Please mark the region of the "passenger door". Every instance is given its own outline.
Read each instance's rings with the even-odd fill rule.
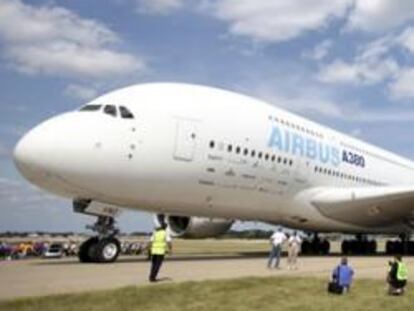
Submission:
[[[173,158],[176,160],[189,162],[193,161],[197,142],[198,126],[198,121],[191,120],[187,119],[177,119],[176,122],[175,145],[174,146]]]
[[[307,159],[303,157],[297,157],[297,163],[295,172],[294,176],[294,180],[297,185],[307,185],[308,183],[309,174],[310,166],[310,161]]]

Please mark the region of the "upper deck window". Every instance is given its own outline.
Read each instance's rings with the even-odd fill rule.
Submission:
[[[101,109],[101,105],[87,105],[82,107],[78,110],[81,111],[99,111]]]
[[[111,105],[106,105],[104,108],[104,113],[108,114],[114,117],[118,116],[117,115],[117,111],[115,106]]]
[[[130,111],[129,109],[123,106],[120,106],[119,108],[121,117],[127,119],[133,119],[134,117],[134,116]]]

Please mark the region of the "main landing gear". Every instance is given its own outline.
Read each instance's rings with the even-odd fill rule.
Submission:
[[[341,248],[342,254],[347,255],[371,255],[376,254],[377,248],[377,244],[375,240],[368,240],[366,236],[362,235],[357,235],[355,240],[344,240],[341,245]]]
[[[301,247],[301,253],[305,255],[325,255],[329,254],[330,248],[330,242],[325,239],[320,239],[318,235],[318,234],[315,233],[312,239],[308,240],[304,240]]]
[[[402,255],[414,255],[414,241],[410,241],[410,236],[406,234],[400,234],[399,237],[400,240],[390,240],[386,242],[385,247],[385,253],[389,255],[393,255],[397,254]]]
[[[86,227],[98,233],[98,235],[90,238],[81,244],[78,255],[80,262],[108,263],[113,262],[117,259],[121,248],[119,240],[114,237],[120,231],[115,226],[115,222],[113,217],[105,216],[99,216],[95,224]]]

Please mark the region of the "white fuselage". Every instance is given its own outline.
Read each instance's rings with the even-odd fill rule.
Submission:
[[[128,208],[185,216],[203,216],[245,220],[255,220],[309,230],[351,232],[399,232],[399,228],[365,228],[333,220],[323,216],[311,203],[303,199],[302,194],[324,186],[347,187],[373,187],[391,185],[414,185],[414,163],[408,160],[249,97],[213,88],[173,83],[155,83],[134,86],[116,91],[93,100],[87,105],[101,105],[100,110],[68,112],[46,121],[28,133],[16,147],[15,155],[17,166],[30,181],[49,191],[71,198],[84,198]],[[118,109],[116,118],[103,111],[105,105],[114,105]],[[126,107],[135,118],[119,117],[119,106]]]

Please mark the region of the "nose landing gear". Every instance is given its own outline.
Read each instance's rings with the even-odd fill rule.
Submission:
[[[114,237],[120,231],[115,226],[114,218],[107,216],[98,216],[97,222],[93,226],[86,226],[93,231],[98,233],[98,235],[90,238],[81,244],[78,255],[80,262],[110,263],[116,261],[121,249],[119,240]]]

